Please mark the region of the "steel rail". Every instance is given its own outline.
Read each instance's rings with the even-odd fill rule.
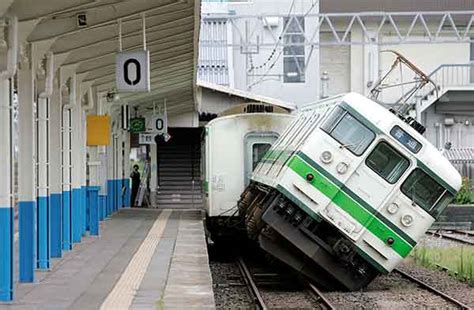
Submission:
[[[460,301],[446,294],[425,282],[399,269],[394,269],[394,273],[395,272],[399,274],[403,277],[415,283],[421,287],[422,288],[433,293],[454,304],[462,309],[473,309]]]
[[[469,236],[474,237],[474,232],[470,231],[463,230],[459,230],[455,229],[457,230],[451,230],[451,231],[459,234],[463,234]]]
[[[318,288],[315,287],[312,283],[308,282],[307,283],[309,288],[311,292],[315,294],[319,299],[320,302],[328,309],[332,310],[336,309],[331,303]]]
[[[426,233],[430,235],[437,236],[441,238],[443,238],[454,241],[470,245],[474,245],[474,241],[467,240],[453,236],[450,235],[437,232],[435,232],[427,231]]]
[[[241,273],[243,276],[244,281],[251,294],[254,296],[254,300],[260,310],[267,310],[267,307],[253,278],[247,266],[241,256],[237,259],[239,269],[240,269]]]

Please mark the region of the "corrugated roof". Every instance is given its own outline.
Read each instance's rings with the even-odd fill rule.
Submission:
[[[455,163],[474,163],[474,148],[451,148],[450,150],[446,150],[443,154],[450,162]]]
[[[78,82],[96,87],[98,92],[112,91],[115,86],[115,56],[118,49],[118,20],[122,22],[122,38],[123,50],[139,50],[143,48],[142,27],[142,14],[146,14],[146,33],[147,49],[150,53],[151,81],[151,91],[146,93],[121,94],[121,98],[143,110],[153,109],[153,102],[167,102],[167,110],[169,114],[178,114],[195,110],[195,89],[200,17],[200,0],[34,0],[0,0],[0,18],[9,15],[18,17],[21,31],[21,44],[33,42],[43,50],[53,52],[55,65],[75,69],[78,74]],[[87,26],[78,26],[78,13],[86,15]]]
[[[474,7],[474,0],[396,0],[361,0],[357,1],[351,0],[320,0],[320,13],[343,13],[356,12],[379,11],[392,12],[403,11],[407,12],[426,11],[453,11],[472,10]]]
[[[224,93],[230,95],[243,98],[257,102],[265,103],[273,105],[279,106],[292,111],[296,109],[296,104],[290,103],[277,99],[269,97],[259,95],[242,90],[232,88],[225,86],[207,82],[203,81],[198,81],[197,86]]]

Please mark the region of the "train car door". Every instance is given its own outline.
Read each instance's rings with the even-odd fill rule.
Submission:
[[[251,176],[253,171],[257,166],[259,162],[277,139],[278,139],[278,134],[273,132],[261,132],[257,133],[250,133],[245,136],[244,144],[245,160],[244,178],[245,186],[249,184]]]

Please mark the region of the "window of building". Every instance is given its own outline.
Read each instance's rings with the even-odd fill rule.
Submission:
[[[283,36],[283,41],[284,45],[283,52],[283,67],[284,83],[301,83],[305,82],[305,45],[304,47],[305,39],[304,34],[305,28],[304,21],[304,17],[300,16],[293,16],[284,19],[284,26],[286,30]]]
[[[397,151],[386,142],[380,142],[369,155],[366,160],[366,165],[384,179],[391,184],[396,183],[401,176],[407,169],[409,166],[409,161],[404,157]]]
[[[375,133],[368,128],[348,112],[340,107],[336,107],[335,109],[326,121],[321,128],[323,130],[341,144],[341,147],[346,148],[359,157],[368,147],[375,138]]]

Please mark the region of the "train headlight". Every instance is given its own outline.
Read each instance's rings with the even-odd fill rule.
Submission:
[[[401,219],[401,223],[406,227],[408,227],[412,225],[414,220],[412,216],[408,214],[404,214],[406,215],[403,215]]]
[[[398,211],[399,207],[396,203],[392,203],[388,205],[387,208],[388,213],[393,214],[394,214]]]
[[[347,172],[349,166],[348,164],[344,162],[340,162],[336,167],[336,169],[339,174],[343,174]]]
[[[332,162],[333,157],[331,152],[329,151],[325,151],[321,154],[320,158],[323,163],[330,164],[328,163]]]

